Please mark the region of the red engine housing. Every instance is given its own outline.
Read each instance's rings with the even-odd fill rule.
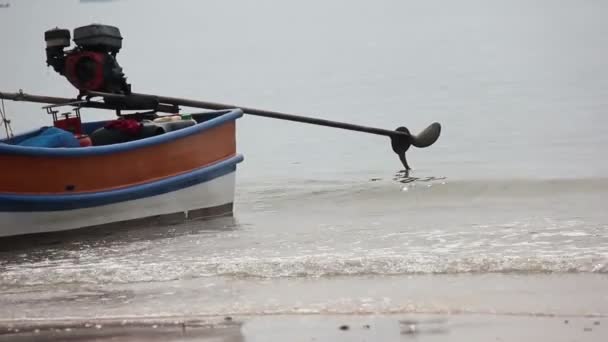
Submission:
[[[107,66],[107,54],[101,52],[87,51],[79,51],[67,55],[66,58],[65,71],[65,75],[69,82],[78,89],[80,90],[103,91],[106,83],[105,75],[105,70]]]

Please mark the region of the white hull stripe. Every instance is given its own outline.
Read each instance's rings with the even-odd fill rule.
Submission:
[[[36,212],[0,212],[0,237],[29,234],[53,232],[131,221],[182,213],[181,218],[189,218],[189,213],[198,213],[213,212],[213,207],[225,211],[230,209],[234,199],[235,179],[235,171],[209,181],[171,192],[149,197],[134,200],[94,207],[71,210]]]

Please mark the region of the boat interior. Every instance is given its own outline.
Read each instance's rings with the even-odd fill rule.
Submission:
[[[53,119],[53,125],[41,127],[32,131],[14,136],[9,139],[0,140],[0,143],[21,146],[44,147],[50,148],[67,147],[76,148],[80,147],[109,145],[143,139],[179,130],[205,122],[230,112],[230,110],[219,110],[185,114],[172,114],[160,115],[155,112],[150,112],[126,114],[122,114],[113,119],[97,121],[83,122],[80,115],[80,108],[76,107],[70,112],[60,113],[53,109],[57,105],[50,105],[45,107]]]

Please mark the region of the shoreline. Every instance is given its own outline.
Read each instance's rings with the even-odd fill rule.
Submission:
[[[603,341],[608,334],[608,315],[595,316],[563,315],[544,316],[464,313],[452,314],[289,314],[192,317],[120,318],[109,318],[82,320],[60,320],[0,321],[0,341],[50,341],[59,339],[74,341],[210,341],[222,342],[254,341],[401,341],[412,339],[427,341],[460,340],[465,341],[536,341],[540,340],[563,341],[579,340],[592,341]]]
[[[497,274],[461,275],[359,276],[325,278],[311,278],[241,279],[230,277],[211,277],[147,283],[103,284],[67,284],[6,288],[0,296],[0,327],[21,322],[26,324],[43,323],[102,321],[107,322],[198,319],[215,321],[222,317],[258,317],[334,315],[352,316],[363,315],[480,315],[536,317],[608,317],[608,274],[535,274],[529,275]]]

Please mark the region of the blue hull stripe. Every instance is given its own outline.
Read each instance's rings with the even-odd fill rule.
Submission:
[[[228,159],[184,174],[153,182],[114,190],[84,194],[38,195],[0,194],[0,212],[22,212],[45,211],[72,210],[98,206],[134,200],[166,193],[182,189],[212,180],[235,171],[236,165],[244,159],[242,155],[237,155]]]

